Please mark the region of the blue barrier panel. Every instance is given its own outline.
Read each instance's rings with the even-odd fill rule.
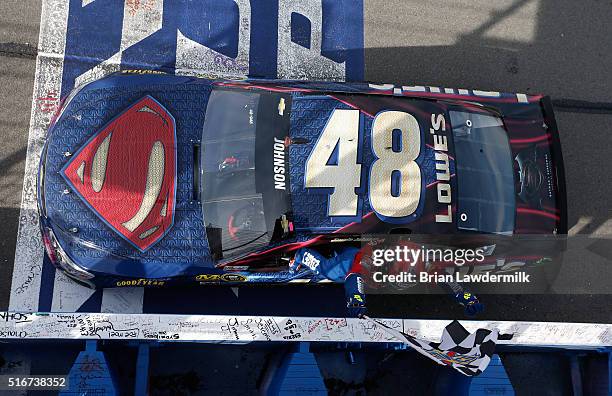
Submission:
[[[118,394],[113,382],[106,360],[104,353],[96,350],[96,341],[87,341],[86,345],[86,350],[79,354],[68,375],[68,382],[69,386],[67,390],[63,390],[59,392],[59,396],[67,396],[89,394],[94,394],[98,396],[113,396]]]
[[[315,358],[314,354],[309,351],[309,343],[303,342],[298,344],[297,351],[287,354],[281,362],[275,373],[268,389],[264,390],[265,394],[270,396],[283,395],[327,395],[327,391],[324,383],[323,378]]]
[[[504,396],[513,396],[515,393],[499,356],[498,355],[494,355],[487,369],[479,376],[473,378],[469,390],[469,396],[482,396],[494,394]]]
[[[139,395],[146,395],[148,387],[149,356],[149,344],[145,343],[141,343],[138,347],[138,353],[136,365],[136,372],[135,387],[134,394],[138,396]]]

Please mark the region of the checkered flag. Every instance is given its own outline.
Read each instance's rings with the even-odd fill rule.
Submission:
[[[412,346],[415,350],[442,365],[450,366],[467,376],[475,376],[481,374],[487,367],[494,353],[496,342],[500,340],[508,340],[512,338],[511,334],[499,334],[498,330],[479,329],[470,334],[459,322],[455,320],[445,327],[439,343],[425,341],[396,330],[364,315],[365,319],[381,327],[399,340]]]

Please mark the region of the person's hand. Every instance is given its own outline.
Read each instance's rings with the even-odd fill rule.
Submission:
[[[355,294],[347,299],[347,313],[349,317],[355,317],[360,318],[367,313],[367,309],[365,305],[365,302],[360,294]]]
[[[294,257],[289,261],[289,265],[288,265],[290,273],[297,273],[299,270],[301,266],[297,261],[296,263],[296,258]]]
[[[455,294],[455,299],[459,304],[463,305],[465,310],[465,314],[469,316],[473,316],[480,312],[484,311],[484,304],[480,303],[476,295],[470,292],[465,291],[460,293]]]
[[[363,288],[363,282],[360,275],[356,273],[352,273],[347,276],[344,283],[347,306],[347,312],[349,317],[361,317],[367,313],[365,296]]]
[[[290,261],[289,266],[289,270],[294,273],[300,271],[303,266],[312,271],[316,275],[320,275],[320,270],[319,266],[324,258],[317,252],[311,249],[305,248],[301,248],[295,253],[294,258]]]

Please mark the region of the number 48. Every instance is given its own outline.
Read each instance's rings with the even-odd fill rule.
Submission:
[[[374,118],[372,129],[372,148],[375,158],[370,168],[369,187],[369,200],[373,209],[380,217],[401,218],[413,214],[418,207],[421,196],[421,174],[419,166],[415,161],[420,152],[421,131],[417,119],[411,114],[399,111],[383,111]],[[329,198],[328,216],[356,216],[358,209],[358,196],[354,189],[360,187],[361,164],[357,163],[359,128],[359,110],[345,109],[335,109],[307,161],[305,171],[305,188],[334,188]],[[399,149],[393,150],[393,133],[397,129],[400,133]],[[336,164],[330,164],[330,158],[337,148]],[[392,180],[399,178],[394,189]]]

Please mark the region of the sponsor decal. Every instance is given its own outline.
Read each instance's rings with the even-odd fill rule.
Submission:
[[[166,284],[166,280],[153,279],[139,278],[140,279],[125,280],[117,281],[115,286],[121,287],[144,286],[163,286]]]
[[[227,265],[222,268],[226,271],[247,271],[249,268],[249,266],[244,266],[234,265],[236,266],[231,265]]]
[[[245,276],[237,274],[225,274],[221,275],[221,277],[222,280],[228,282],[243,282],[247,280],[247,278]]]
[[[237,274],[202,274],[196,276],[194,280],[201,282],[244,282],[248,279],[245,276]]]
[[[315,256],[308,252],[305,252],[303,258],[302,263],[309,268],[314,271],[316,270],[320,263],[320,260],[315,257]]]
[[[530,98],[526,94],[518,93],[503,93],[495,91],[489,91],[462,89],[458,89],[442,87],[426,86],[396,86],[393,84],[373,84],[369,83],[369,88],[384,94],[392,94],[397,96],[425,94],[449,95],[466,96],[485,98],[491,98],[495,99],[499,98],[508,99],[517,103],[529,103]]]
[[[442,213],[435,216],[435,221],[439,223],[452,223],[450,172],[449,158],[447,153],[448,149],[448,141],[445,135],[446,129],[446,120],[443,114],[431,114],[431,124],[430,133],[433,137],[433,147],[435,151],[435,162],[437,187],[437,201],[442,207]]]
[[[285,148],[286,148],[284,139],[279,139],[275,137],[274,140],[273,150],[274,176],[274,188],[278,190],[285,190],[286,186],[285,179],[286,181],[285,170]]]
[[[110,122],[98,132],[73,155],[63,169],[61,173],[70,186],[91,210],[105,223],[119,235],[143,253],[163,237],[173,224],[175,206],[176,176],[176,143],[174,119],[164,107],[152,98],[147,96],[138,101]]]
[[[138,69],[127,69],[121,71],[121,74],[135,74],[139,75],[150,74],[168,74],[166,73],[158,70]]]
[[[547,188],[548,198],[553,198],[553,194],[554,188],[553,186],[554,180],[552,160],[547,152],[544,156],[545,168]]]

